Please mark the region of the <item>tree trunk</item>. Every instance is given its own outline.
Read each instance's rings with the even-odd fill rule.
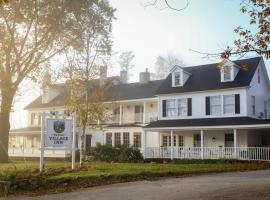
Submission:
[[[86,127],[84,124],[82,127],[81,141],[80,150],[80,165],[82,165],[84,160],[84,155],[85,147],[84,142],[85,144],[85,135]]]
[[[2,101],[1,101],[0,120],[0,163],[4,163],[8,162],[8,151],[9,141],[10,121],[10,113],[12,105],[14,94],[13,90],[10,88],[2,88],[1,93],[1,97],[0,97]]]

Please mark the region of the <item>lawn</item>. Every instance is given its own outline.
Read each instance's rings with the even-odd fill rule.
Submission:
[[[242,162],[222,162],[224,161],[209,163],[201,162],[188,164],[186,163],[108,163],[97,162],[85,164],[82,168],[77,167],[77,171],[71,171],[70,164],[69,162],[51,161],[46,163],[44,174],[39,174],[39,162],[18,162],[11,164],[0,164],[0,190],[2,195],[18,193],[25,193],[33,192],[37,193],[52,192],[61,192],[78,188],[123,182],[150,179],[161,177],[183,176],[204,173],[236,171],[255,170],[270,168],[268,163]]]

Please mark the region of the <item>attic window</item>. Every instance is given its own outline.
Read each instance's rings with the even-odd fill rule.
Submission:
[[[231,73],[232,67],[230,66],[223,66],[223,71],[224,81],[231,81]]]
[[[175,72],[174,73],[174,86],[180,86],[181,84],[181,78],[180,77],[181,75],[179,71]]]

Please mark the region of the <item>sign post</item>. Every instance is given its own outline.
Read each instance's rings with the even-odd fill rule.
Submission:
[[[68,117],[64,114],[58,114],[54,115],[46,113],[42,113],[41,128],[41,137],[40,160],[40,172],[42,173],[44,169],[44,152],[47,150],[51,150],[55,151],[56,150],[67,151],[67,150],[72,152],[72,170],[76,169],[75,168],[75,161],[76,143],[75,145],[76,139],[76,113],[72,113],[71,117]]]

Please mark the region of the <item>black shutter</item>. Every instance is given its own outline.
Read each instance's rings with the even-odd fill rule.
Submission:
[[[240,114],[240,94],[235,94],[235,114]]]
[[[206,98],[205,105],[206,111],[206,115],[210,115],[210,98],[208,95]]]
[[[192,116],[192,100],[193,99],[189,98],[187,100],[188,105],[187,103],[188,109],[188,114],[187,112],[188,116]]]
[[[162,116],[165,117],[167,116],[166,109],[166,100],[162,100]]]

